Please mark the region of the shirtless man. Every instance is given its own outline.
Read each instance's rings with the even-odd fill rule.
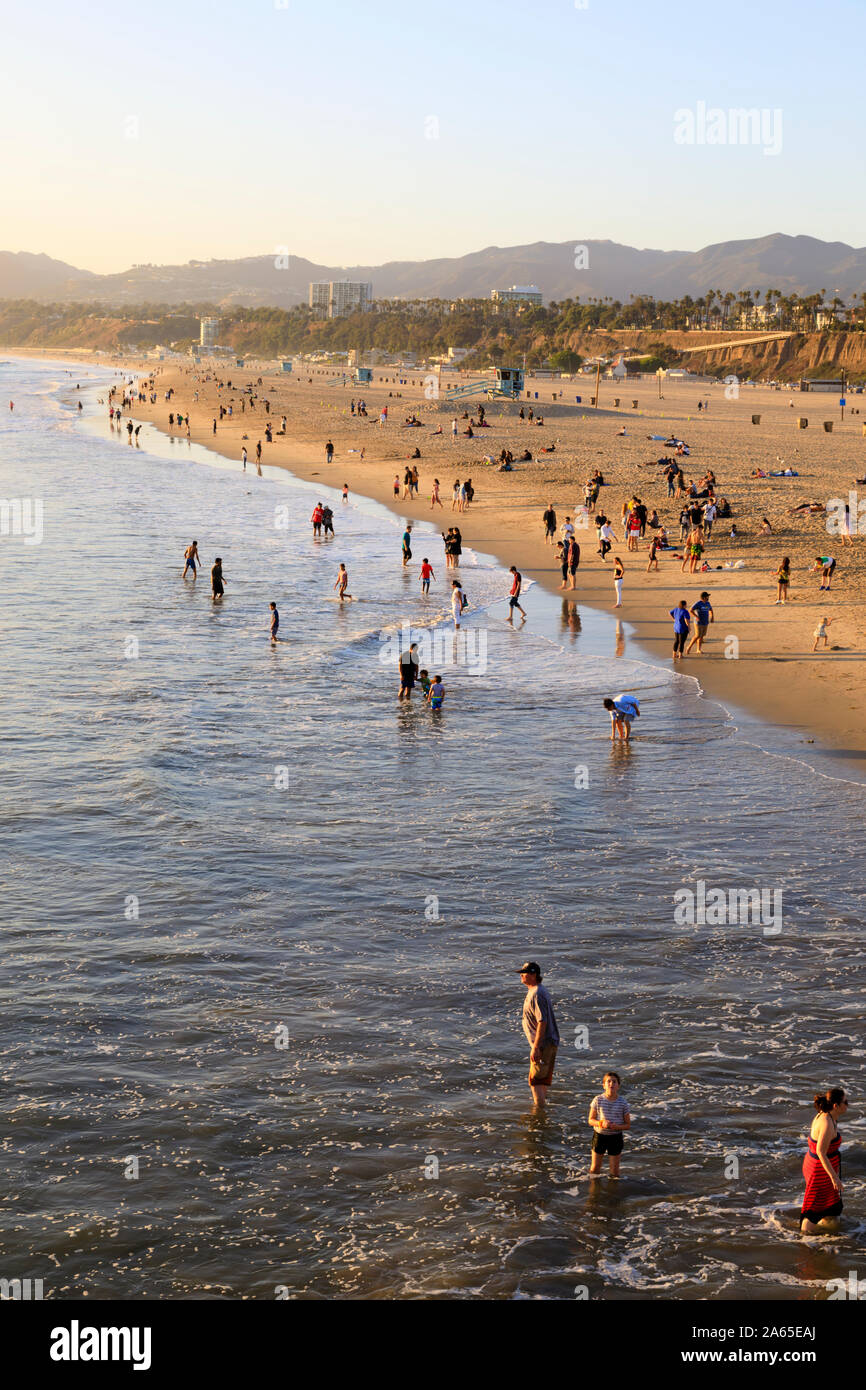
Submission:
[[[193,581],[196,578],[197,566],[201,565],[200,557],[197,548],[197,542],[195,539],[187,548],[184,554],[185,563],[182,577],[186,580],[187,571],[191,569]]]
[[[333,588],[338,591],[338,596],[341,603],[346,599],[352,599],[351,595],[347,593],[348,575],[345,564],[341,562],[339,568],[338,578]]]

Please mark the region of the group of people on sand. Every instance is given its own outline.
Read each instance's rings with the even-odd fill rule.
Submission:
[[[849,1102],[844,1088],[832,1087],[814,1097],[815,1117],[811,1123],[802,1170],[806,1186],[799,1214],[799,1230],[806,1235],[835,1234],[839,1229],[839,1218],[843,1210],[840,1151],[842,1138],[837,1122],[848,1112]],[[536,1107],[545,1107],[554,1075],[557,1054],[561,1039],[552,997],[542,982],[542,971],[538,961],[527,959],[518,970],[525,993],[521,1019],[522,1029],[530,1050],[528,1084]],[[620,1073],[609,1069],[602,1078],[602,1090],[591,1101],[586,1122],[593,1131],[589,1177],[599,1177],[606,1156],[610,1178],[619,1178],[625,1136],[633,1127],[629,1104],[622,1092]],[[605,700],[606,706],[624,701],[621,695],[616,702]]]

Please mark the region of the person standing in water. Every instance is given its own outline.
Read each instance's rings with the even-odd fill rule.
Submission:
[[[441,675],[435,675],[426,692],[425,699],[430,705],[431,709],[435,711],[441,710],[445,693]]]
[[[420,574],[421,588],[424,595],[429,594],[430,583],[431,579],[435,579],[433,568],[429,561],[428,557],[424,557],[422,563]]]
[[[526,992],[522,1013],[522,1027],[530,1047],[530,1067],[528,1081],[536,1106],[544,1106],[553,1077],[557,1050],[560,1040],[560,1036],[550,994],[542,984],[542,972],[537,962],[528,960],[520,968],[519,973]]]
[[[212,595],[213,599],[222,598],[224,591],[224,577],[222,571],[222,562],[221,557],[217,557],[211,571],[212,583]]]
[[[245,472],[248,457],[245,445],[242,449],[241,453],[243,469]]]
[[[451,602],[452,614],[455,630],[460,628],[462,614],[466,604],[465,597],[459,580],[452,580]]]
[[[832,1088],[814,1097],[814,1103],[817,1114],[811,1125],[807,1153],[804,1158],[802,1170],[806,1185],[800,1216],[800,1231],[806,1234],[820,1234],[833,1233],[838,1229],[838,1218],[843,1210],[840,1153],[841,1137],[838,1127],[838,1119],[846,1113],[849,1104],[843,1088]]]
[[[407,523],[406,529],[403,534],[402,541],[402,561],[403,567],[406,567],[412,556],[411,545],[411,541],[412,523]]]
[[[590,1176],[598,1176],[601,1171],[604,1155],[608,1154],[610,1178],[619,1178],[620,1160],[624,1144],[623,1134],[631,1128],[631,1118],[627,1101],[620,1094],[620,1076],[614,1072],[607,1072],[603,1078],[603,1092],[594,1098],[590,1107],[588,1123],[595,1130],[593,1139]]]
[[[200,557],[197,548],[197,540],[194,540],[187,548],[184,554],[185,563],[182,577],[185,579],[188,570],[191,570],[193,580],[195,580],[197,571],[197,566],[201,565]]]
[[[275,602],[271,601],[269,605],[270,611],[270,641],[272,645],[276,644],[279,625],[279,614]]]
[[[338,596],[341,603],[346,599],[351,599],[352,595],[347,593],[348,575],[346,568],[345,563],[341,562],[339,568],[338,578],[333,588],[338,591]]]
[[[510,572],[512,576],[512,583],[509,598],[509,613],[507,619],[509,623],[513,624],[513,617],[515,608],[521,612],[524,623],[526,619],[526,613],[519,602],[522,584],[522,576],[513,564],[510,568]]]

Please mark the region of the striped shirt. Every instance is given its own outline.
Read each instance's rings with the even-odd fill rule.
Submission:
[[[599,1118],[604,1117],[610,1124],[622,1125],[630,1115],[628,1104],[623,1096],[611,1097],[600,1094],[593,1100],[591,1109],[595,1110]]]

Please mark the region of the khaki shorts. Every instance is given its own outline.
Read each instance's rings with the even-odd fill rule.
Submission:
[[[557,1051],[557,1045],[552,1043],[544,1043],[541,1049],[541,1057],[538,1062],[530,1061],[529,1085],[550,1085],[552,1081]]]

